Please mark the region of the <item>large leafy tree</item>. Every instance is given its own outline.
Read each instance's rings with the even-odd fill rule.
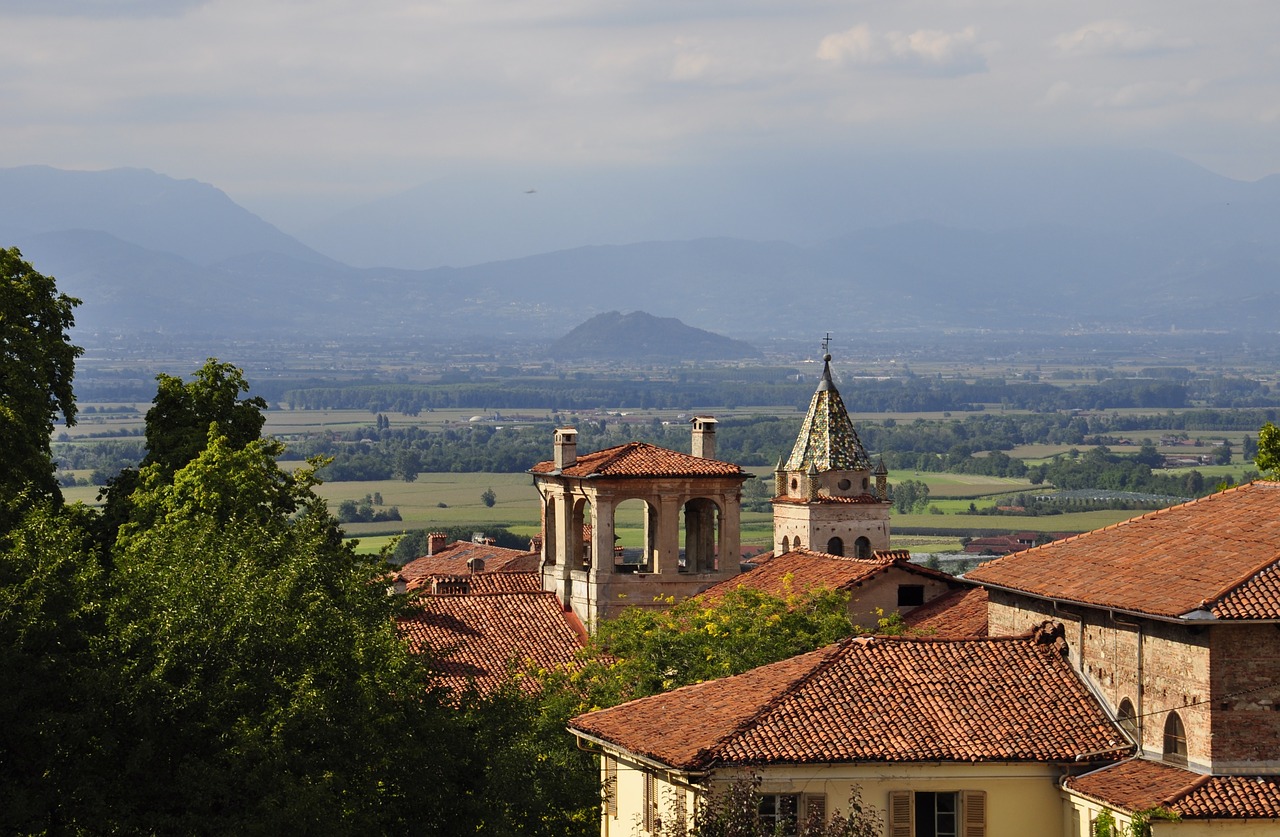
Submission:
[[[49,441],[57,415],[61,414],[69,425],[75,422],[76,409],[72,385],[75,360],[83,351],[70,342],[69,332],[74,324],[73,309],[80,301],[58,292],[54,278],[35,271],[16,248],[0,249],[0,464],[0,531],[14,524],[25,507],[42,498],[60,502],[62,497],[55,481]]]
[[[207,444],[211,428],[233,449],[239,449],[259,439],[265,420],[263,412],[269,405],[261,397],[243,397],[250,389],[241,369],[211,357],[188,381],[166,374],[157,375],[158,389],[145,421],[147,452],[140,466],[151,467],[151,480],[167,480],[201,453]],[[129,521],[140,522],[131,498],[139,483],[139,470],[129,468],[113,478],[104,493],[103,542],[109,545],[122,525]]]
[[[116,543],[108,626],[122,681],[121,749],[116,814],[122,830],[158,833],[450,833],[453,825],[472,816],[452,764],[467,761],[453,710],[438,701],[422,665],[410,657],[393,629],[394,600],[386,595],[382,560],[355,554],[314,492],[311,468],[286,476],[275,464],[276,444],[260,440],[239,445],[213,428],[203,451],[170,476],[161,462],[142,467],[133,502],[148,525],[125,524]],[[290,498],[298,513],[282,511],[281,497]]]
[[[79,506],[55,508],[51,501],[30,508],[10,531],[0,537],[0,700],[0,834],[57,833],[89,821],[105,802],[105,755],[109,740],[108,707],[115,703],[111,670],[102,659],[100,642],[103,632],[102,573],[91,546],[85,509]]]

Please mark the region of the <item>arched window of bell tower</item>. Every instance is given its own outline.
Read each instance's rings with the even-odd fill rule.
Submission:
[[[844,547],[843,540],[839,537],[832,537],[827,544],[826,552],[831,555],[844,556]]]
[[[869,559],[872,555],[870,540],[864,536],[859,538],[855,541],[854,548],[854,557],[862,559]]]

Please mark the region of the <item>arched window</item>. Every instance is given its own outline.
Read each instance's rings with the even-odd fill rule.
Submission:
[[[832,537],[828,542],[826,550],[828,554],[840,556],[844,556],[844,545],[842,539],[839,537]]]
[[[782,540],[782,550],[784,553],[790,551],[790,542],[788,537],[784,536]]]
[[[854,557],[863,559],[867,559],[871,558],[871,548],[870,541],[865,537],[860,537],[854,542],[855,553]]]
[[[1121,727],[1133,740],[1137,741],[1139,736],[1136,714],[1132,702],[1127,698],[1123,698],[1120,703],[1117,712],[1117,719]]]
[[[1172,763],[1184,765],[1187,763],[1187,744],[1184,724],[1176,712],[1170,712],[1167,718],[1164,729],[1164,740],[1163,755],[1165,760]]]

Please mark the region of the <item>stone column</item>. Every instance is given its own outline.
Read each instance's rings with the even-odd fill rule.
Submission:
[[[679,516],[681,512],[682,497],[665,494],[658,498],[658,526],[654,572],[661,574],[674,576],[678,571],[679,549]]]

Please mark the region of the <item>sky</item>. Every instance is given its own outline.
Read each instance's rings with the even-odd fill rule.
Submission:
[[[41,164],[73,169],[140,167],[215,184],[243,205],[285,228],[470,167],[522,165],[651,167],[751,155],[843,150],[1087,147],[1149,148],[1178,154],[1225,176],[1249,180],[1280,172],[1280,3],[1269,0],[727,0],[0,0],[0,166]]]

